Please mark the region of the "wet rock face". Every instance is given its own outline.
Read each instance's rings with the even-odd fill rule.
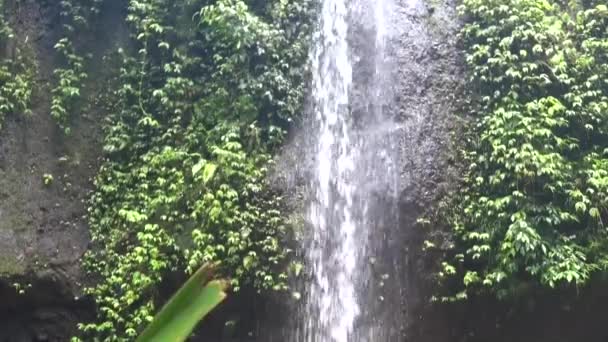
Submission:
[[[464,72],[464,61],[458,45],[457,35],[460,29],[460,24],[456,11],[456,1],[452,0],[422,1],[410,0],[398,0],[398,14],[396,14],[396,29],[399,33],[390,44],[394,47],[396,82],[396,116],[404,127],[400,136],[401,196],[402,203],[415,202],[423,204],[437,197],[437,184],[446,180],[452,158],[449,146],[453,138],[450,133],[457,129],[463,100]]]
[[[421,335],[417,331],[426,330],[426,312],[431,293],[430,278],[432,271],[422,254],[421,247],[427,233],[416,226],[416,220],[437,202],[454,184],[458,172],[453,160],[454,151],[453,134],[462,127],[461,111],[463,107],[464,67],[462,52],[459,48],[457,34],[461,27],[456,11],[457,2],[453,0],[424,1],[420,0],[395,0],[390,39],[387,43],[392,65],[392,99],[390,107],[396,132],[390,134],[396,140],[394,152],[398,171],[395,221],[388,221],[377,234],[384,236],[376,242],[376,258],[380,261],[377,274],[378,279],[387,274],[392,277],[383,282],[381,291],[384,302],[376,304],[386,306],[383,312],[383,324],[388,324],[394,332],[385,340],[390,341],[420,341]],[[433,329],[440,333],[428,341],[450,341],[438,336],[447,329],[438,318],[433,317]]]
[[[76,322],[91,317],[91,304],[85,301],[76,301],[68,289],[71,284],[49,275],[49,279],[43,279],[35,275],[27,275],[23,280],[28,281],[28,288],[25,294],[17,295],[13,287],[3,283],[0,287],[0,297],[2,301],[0,308],[0,342],[29,342],[66,341],[76,333]]]
[[[26,116],[16,113],[7,116],[0,138],[0,341],[66,341],[74,332],[76,322],[92,312],[90,304],[80,300],[82,285],[87,280],[80,266],[80,258],[88,248],[89,238],[86,216],[86,201],[92,188],[91,180],[97,170],[101,153],[100,109],[83,106],[72,122],[72,133],[67,137],[59,130],[50,115],[50,92],[53,80],[53,72],[56,66],[54,45],[62,33],[58,18],[59,6],[54,2],[27,0],[23,1],[5,1],[11,24],[19,40],[28,42],[27,47],[36,58],[37,70],[31,116]],[[83,36],[83,44],[88,44],[87,40],[95,41],[95,58],[119,39],[127,37],[121,33],[120,25],[106,23],[108,32],[98,32],[96,37]],[[97,71],[91,71],[88,83],[83,90],[83,103],[87,103],[99,93],[104,75]],[[110,9],[100,21],[114,20],[122,21],[121,9]]]
[[[78,305],[73,299],[80,296],[79,286],[82,279],[79,261],[88,244],[84,201],[90,188],[89,178],[94,172],[95,159],[98,154],[96,140],[93,128],[80,131],[68,139],[63,138],[50,116],[50,96],[46,83],[52,79],[55,32],[52,22],[55,13],[37,1],[9,2],[10,21],[18,39],[27,41],[37,61],[37,87],[33,101],[31,116],[25,116],[16,113],[7,117],[0,135],[0,299],[0,313],[8,316],[2,317],[0,327],[0,340],[7,337],[9,341],[52,340],[65,337],[67,326],[74,318],[71,308]],[[44,181],[45,175],[53,178],[47,185]]]

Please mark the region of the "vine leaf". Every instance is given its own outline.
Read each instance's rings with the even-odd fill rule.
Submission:
[[[217,165],[212,163],[207,163],[204,167],[202,177],[204,184],[207,184],[213,177],[214,176],[217,169]]]
[[[195,164],[192,168],[192,174],[195,176],[200,172],[207,162],[206,160],[200,160],[199,162]]]

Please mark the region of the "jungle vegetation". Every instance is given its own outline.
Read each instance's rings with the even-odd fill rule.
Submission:
[[[519,296],[531,288],[581,288],[595,275],[605,274],[608,265],[608,89],[608,7],[600,1],[511,0],[465,0],[459,8],[465,23],[462,33],[469,75],[467,83],[475,103],[473,107],[474,117],[463,152],[464,163],[468,168],[459,194],[453,196],[443,204],[441,217],[453,228],[450,248],[446,252],[438,279],[450,291],[438,298],[447,301],[463,299],[474,293],[487,293],[500,298]],[[440,246],[439,242],[427,241],[427,247]]]
[[[315,7],[311,0],[122,0],[129,43],[104,58],[113,71],[100,107],[103,112],[103,158],[87,208],[93,245],[82,262],[94,281],[85,291],[96,303],[97,319],[79,324],[80,334],[74,341],[130,341],[139,336],[160,308],[163,298],[159,287],[169,274],[191,275],[203,264],[218,263],[218,273],[230,280],[232,290],[253,289],[259,293],[288,290],[289,269],[301,269],[292,265],[287,241],[291,231],[281,193],[270,185],[267,176],[288,129],[301,119],[307,76],[307,58]],[[437,220],[452,228],[437,278],[444,288],[436,298],[450,303],[482,292],[501,298],[518,296],[531,286],[545,288],[580,287],[608,269],[608,7],[596,0],[463,0],[459,10],[464,22],[461,37],[465,50],[473,121],[461,151],[467,168],[459,192],[444,200]],[[54,44],[58,65],[53,74],[50,113],[62,134],[72,135],[72,123],[86,106],[85,84],[89,81],[92,57],[83,48],[82,36],[94,32],[109,0],[59,0],[60,37]],[[30,110],[37,67],[29,41],[16,36],[6,16],[0,16],[0,126],[7,115],[27,115]],[[429,239],[426,249],[447,244]],[[0,2],[0,13],[5,14],[6,0]]]
[[[96,303],[97,319],[79,323],[80,334],[72,340],[133,341],[153,319],[164,299],[158,287],[170,273],[186,277],[204,264],[218,264],[218,275],[230,279],[230,287],[235,293],[244,288],[259,292],[286,291],[291,252],[284,243],[291,233],[281,194],[271,188],[266,176],[273,162],[272,158],[291,124],[298,121],[302,112],[313,4],[309,1],[179,0],[123,0],[121,4],[129,37],[128,42],[103,58],[111,76],[104,84],[105,91],[96,105],[103,113],[103,159],[94,181],[94,190],[88,203],[88,217],[92,244],[82,263],[94,282],[84,290]],[[84,94],[94,66],[87,42],[100,28],[99,19],[109,7],[110,2],[101,0],[63,0],[49,5],[58,12],[56,20],[60,25],[60,35],[54,45],[57,63],[51,83],[50,115],[63,135],[73,134],[73,122],[91,105]],[[8,52],[0,64],[0,120],[9,115],[29,112],[35,71],[24,51],[28,45],[13,34],[10,21],[3,16],[0,26],[0,48]]]

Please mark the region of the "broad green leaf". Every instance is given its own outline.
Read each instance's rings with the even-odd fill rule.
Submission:
[[[225,280],[209,280],[213,277],[214,266],[205,265],[198,270],[178,291],[167,303],[157,315],[149,326],[140,336],[136,342],[181,342],[186,340],[199,322],[226,298],[226,292],[229,282]]]
[[[212,179],[215,174],[217,167],[217,165],[212,163],[206,163],[203,169],[203,182],[206,184]]]
[[[192,167],[192,174],[195,176],[200,172],[207,162],[208,161],[204,160],[205,159],[201,160]]]

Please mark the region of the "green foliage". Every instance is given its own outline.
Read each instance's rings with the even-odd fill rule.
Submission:
[[[190,335],[198,323],[224,300],[227,296],[226,291],[228,282],[224,280],[212,280],[213,272],[213,268],[208,265],[204,265],[195,273],[190,278],[167,303],[155,317],[152,322],[137,339],[137,342],[143,342],[166,341],[181,342],[186,340]]]
[[[261,291],[282,291],[287,288],[288,250],[283,244],[289,233],[280,195],[272,190],[266,178],[273,150],[281,141],[288,123],[301,112],[311,4],[305,1],[275,1],[253,9],[245,1],[160,0],[129,0],[127,17],[136,51],[119,50],[120,74],[115,81],[105,131],[104,162],[95,181],[96,189],[90,201],[89,218],[94,247],[85,257],[86,268],[101,282],[87,289],[98,305],[98,321],[80,325],[84,340],[132,341],[152,319],[160,299],[156,288],[169,272],[190,273],[207,263],[219,263],[220,272],[231,279],[231,287],[236,291],[245,286]]]
[[[4,16],[3,1],[0,1],[0,129],[6,115],[14,113],[29,114],[34,79],[35,75],[35,65],[31,58],[23,51],[27,49],[26,43],[18,40]],[[3,53],[9,54],[5,57]]]
[[[71,41],[66,38],[62,38],[54,47],[65,59],[67,66],[64,68],[59,68],[55,69],[54,73],[58,81],[57,85],[52,91],[51,115],[66,135],[70,133],[69,123],[70,115],[75,109],[77,105],[83,81],[86,79],[87,75],[84,71],[84,59],[76,54]]]
[[[81,91],[83,84],[87,77],[85,70],[85,59],[77,53],[74,47],[74,39],[85,30],[89,29],[89,24],[92,19],[100,13],[100,7],[103,0],[62,0],[60,3],[60,15],[65,35],[56,43],[54,47],[60,57],[62,65],[54,70],[54,72],[57,82],[52,91],[51,115],[66,135],[70,133],[70,118],[77,109],[81,95]]]
[[[464,184],[465,191],[454,199],[449,215],[456,240],[439,276],[443,283],[462,292],[444,297],[446,301],[464,299],[470,292],[487,291],[501,297],[516,295],[524,288],[539,285],[551,287],[585,284],[595,271],[605,271],[608,264],[608,239],[605,223],[608,216],[608,59],[608,11],[604,5],[562,7],[561,3],[547,0],[465,0],[460,9],[467,21],[462,33],[467,51],[467,62],[471,72],[470,82],[480,100],[477,110],[481,114],[465,152],[465,158],[470,165]]]
[[[53,183],[54,179],[53,175],[45,173],[42,178],[43,178],[42,180],[45,186],[49,186]]]

